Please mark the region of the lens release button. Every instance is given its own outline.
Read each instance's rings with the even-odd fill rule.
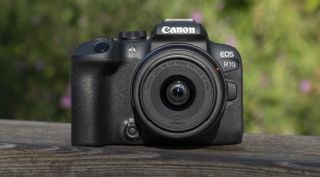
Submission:
[[[226,72],[235,70],[239,68],[239,64],[237,60],[232,58],[229,58],[225,59],[221,59],[218,61],[220,65],[221,66],[223,71]]]
[[[234,100],[237,96],[237,87],[235,83],[228,82],[227,84],[228,86],[228,101]]]
[[[131,140],[135,140],[134,141],[139,139],[139,135],[136,125],[133,123],[128,123],[125,128],[125,132],[127,137]]]

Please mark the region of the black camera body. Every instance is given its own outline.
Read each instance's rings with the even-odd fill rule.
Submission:
[[[115,144],[185,145],[233,144],[242,142],[243,131],[242,66],[239,52],[234,48],[228,45],[215,43],[209,40],[206,31],[202,25],[189,19],[168,19],[156,25],[153,31],[149,37],[142,31],[121,32],[118,37],[110,38],[101,37],[84,43],[77,48],[72,57],[72,145],[81,146],[99,146]]]

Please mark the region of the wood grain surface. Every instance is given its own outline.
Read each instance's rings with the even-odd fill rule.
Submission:
[[[77,177],[86,176],[178,176],[188,177],[195,176],[320,176],[320,137],[302,136],[282,136],[270,135],[246,134],[243,143],[238,145],[213,146],[199,147],[157,147],[135,146],[109,146],[97,148],[77,147],[70,146],[70,124],[62,123],[52,123],[21,121],[0,120],[0,176],[73,176]]]

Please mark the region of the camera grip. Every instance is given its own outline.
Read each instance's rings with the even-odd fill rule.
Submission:
[[[105,118],[103,117],[102,108],[100,101],[99,96],[103,95],[105,91],[103,86],[104,82],[103,65],[95,63],[84,63],[73,60],[72,63],[72,129],[72,145],[83,146],[96,146],[103,145],[106,138],[105,136],[106,122]]]

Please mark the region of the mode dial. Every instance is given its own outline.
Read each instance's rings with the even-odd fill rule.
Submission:
[[[124,40],[141,40],[146,39],[146,32],[144,31],[130,31],[128,32],[120,32],[119,35],[119,39]]]

